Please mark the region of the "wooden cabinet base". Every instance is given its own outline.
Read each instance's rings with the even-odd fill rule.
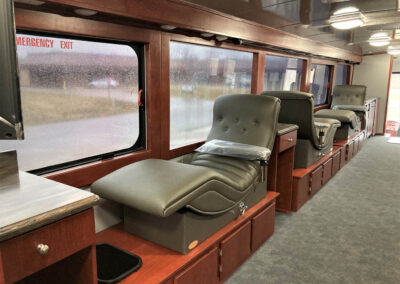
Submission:
[[[97,234],[96,239],[98,243],[107,242],[142,257],[143,265],[139,270],[125,279],[120,283],[139,283],[143,284],[150,283],[188,283],[193,284],[214,283],[221,283],[228,278],[237,267],[254,252],[252,248],[254,238],[258,241],[258,247],[272,234],[274,223],[275,201],[278,195],[276,192],[267,192],[267,197],[251,208],[244,214],[218,231],[186,255],[168,249],[125,232],[122,224],[112,227]],[[214,275],[218,272],[217,282]],[[218,254],[218,259],[214,258]]]
[[[336,141],[333,148],[332,152],[323,157],[323,158],[314,164],[307,168],[301,168],[293,170],[292,205],[292,210],[297,211],[315,194],[342,168],[356,155],[363,144],[366,138],[364,131],[363,131],[346,140]]]
[[[0,269],[0,275],[4,273],[4,282],[0,277],[0,283],[3,284],[13,283],[22,280],[18,283],[97,283],[97,275],[95,251],[95,235],[93,209],[90,209],[56,222],[0,243],[0,254],[2,267]]]

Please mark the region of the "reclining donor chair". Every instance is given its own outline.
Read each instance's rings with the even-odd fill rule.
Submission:
[[[281,123],[295,124],[299,126],[297,143],[295,149],[295,155],[294,168],[306,168],[315,163],[325,155],[331,151],[333,147],[333,140],[336,130],[340,126],[340,122],[334,119],[322,118],[315,118],[313,113],[314,111],[314,104],[313,95],[308,93],[291,91],[267,91],[260,94],[264,96],[272,96],[281,99],[281,108],[278,121]]]
[[[315,117],[324,118],[330,118],[339,120],[341,123],[341,127],[339,127],[334,137],[336,140],[341,139],[347,139],[354,135],[361,130],[361,122],[363,121],[366,110],[365,105],[366,87],[361,85],[336,85],[333,91],[331,109],[326,109],[320,110],[315,113]]]
[[[126,166],[96,181],[92,186],[92,191],[101,196],[124,205],[124,228],[128,232],[182,253],[188,252],[215,232],[239,216],[266,196],[265,166],[274,142],[280,105],[280,101],[276,98],[252,95],[225,95],[216,99],[214,106],[212,127],[205,144],[193,153],[171,160],[149,159]]]

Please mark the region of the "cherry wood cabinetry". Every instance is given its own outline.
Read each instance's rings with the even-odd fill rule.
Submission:
[[[273,204],[271,205],[252,218],[251,223],[252,221],[251,244],[251,251],[255,251],[273,234],[274,230],[275,210],[272,210]]]
[[[267,186],[268,190],[275,191],[279,193],[276,205],[276,209],[281,212],[287,213],[291,212],[292,192],[292,176],[294,161],[294,156],[295,146],[297,142],[297,126],[290,125],[278,124],[278,132],[276,136],[273,150],[269,161],[268,170]],[[291,130],[286,132],[285,128]]]
[[[218,272],[219,274],[219,260],[218,262],[219,254],[219,250],[216,246],[208,253],[207,253],[202,257],[191,265],[176,277],[171,283],[180,284],[194,283],[205,284],[217,284],[219,281]]]
[[[297,211],[315,194],[321,189],[323,185],[327,183],[330,179],[333,176],[351,160],[359,151],[367,138],[364,130],[347,140],[342,140],[334,142],[333,150],[316,163],[306,168],[301,168],[293,170],[292,207],[292,211]]]
[[[274,192],[267,192],[267,197],[245,212],[244,216],[239,217],[218,231],[186,255],[178,253],[125,232],[122,224],[112,227],[97,234],[96,239],[98,243],[107,242],[140,256],[144,265],[136,272],[125,279],[120,283],[139,283],[144,284],[148,283],[179,284],[186,283],[195,284],[222,283],[266,240],[271,236],[274,230],[275,203],[278,193]]]
[[[342,149],[339,149],[332,157],[332,176],[334,176],[340,169],[341,157]]]
[[[249,221],[236,231],[232,233],[229,237],[223,240],[220,245],[221,258],[220,267],[220,277],[221,281],[225,281],[251,254],[251,221]]]
[[[97,283],[97,276],[95,250],[95,237],[93,208],[32,231],[0,243],[0,252],[2,265],[0,271],[2,270],[4,275],[0,280],[1,284],[13,283],[22,279],[21,283],[90,283]]]
[[[376,134],[377,125],[378,113],[377,114],[378,108],[378,100],[377,98],[373,98],[366,101],[366,108],[367,108],[365,116],[366,120],[364,128],[365,128],[367,137],[369,137]]]

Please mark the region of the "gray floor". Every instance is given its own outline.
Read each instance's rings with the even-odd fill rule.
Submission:
[[[297,283],[381,283],[388,284],[400,282],[400,144],[389,144],[386,137],[374,137],[369,140],[358,154],[333,178],[298,212],[287,215],[278,213],[276,217],[275,234],[250,258],[244,263],[226,283],[230,284],[239,283],[282,283],[286,284]]]

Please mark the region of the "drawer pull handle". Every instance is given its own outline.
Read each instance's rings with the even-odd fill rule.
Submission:
[[[45,255],[47,254],[49,250],[49,246],[45,244],[40,244],[37,246],[37,250],[41,255]]]
[[[293,142],[293,138],[288,138],[287,141],[289,142]]]

